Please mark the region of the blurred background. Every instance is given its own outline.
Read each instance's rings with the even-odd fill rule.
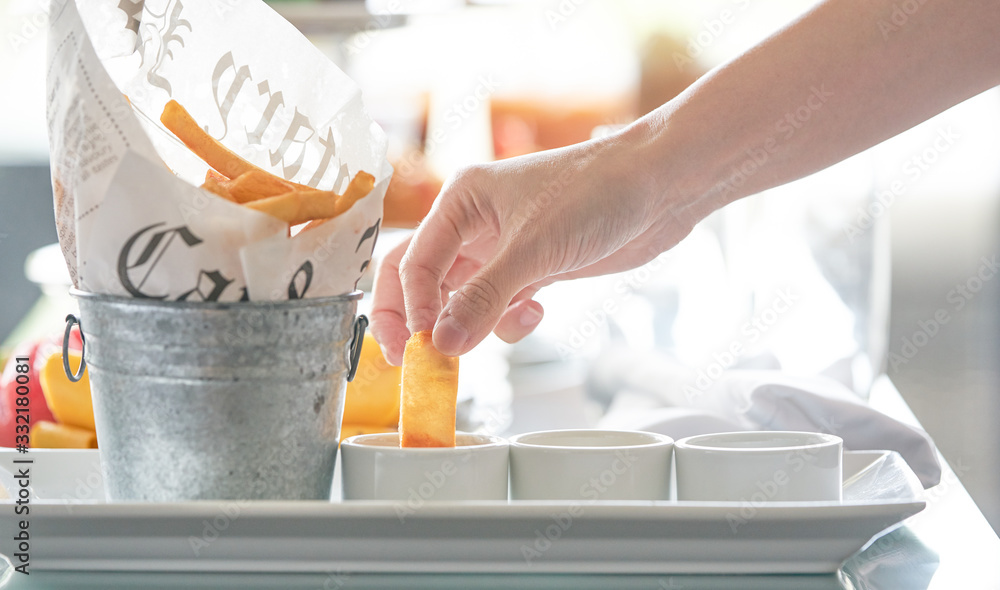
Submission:
[[[735,365],[832,376],[864,398],[876,375],[888,373],[995,528],[1000,527],[1000,433],[994,424],[1000,413],[1000,286],[983,272],[1000,252],[1000,93],[994,89],[862,154],[814,176],[741,201],[711,216],[676,249],[632,273],[556,286],[539,296],[548,313],[537,334],[513,348],[490,339],[466,364],[464,394],[501,410],[478,417],[505,431],[593,425],[608,403],[588,381],[588,367],[614,349],[662,353],[695,370],[712,371],[722,351],[753,321],[759,334]],[[529,2],[430,0],[371,0],[271,3],[361,85],[368,109],[390,136],[390,157],[396,168],[386,208],[404,224],[415,223],[430,205],[444,178],[461,166],[562,146],[615,130],[672,98],[708,70],[760,40],[814,4],[806,0],[615,0],[556,0]],[[46,0],[0,0],[0,209],[0,341],[5,354],[20,341],[60,327],[67,309],[66,278],[58,250],[40,249],[55,242],[45,116]],[[775,312],[778,293],[793,293],[796,301],[789,312]],[[559,419],[531,420],[554,403],[561,407]],[[407,234],[397,231],[384,234],[380,250]],[[935,327],[932,321],[942,309],[950,320]]]

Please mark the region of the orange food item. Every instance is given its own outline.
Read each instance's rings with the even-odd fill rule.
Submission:
[[[399,433],[402,447],[454,447],[459,363],[458,358],[443,355],[433,346],[431,329],[412,334],[407,342],[404,351],[402,371]]]
[[[94,412],[89,381],[89,371],[85,371],[81,380],[74,383],[69,380],[64,371],[61,352],[48,356],[39,374],[39,379],[45,399],[56,421],[62,424],[74,426],[89,430],[95,430]],[[82,361],[81,354],[70,351],[70,366],[74,368],[79,366]]]
[[[201,128],[189,113],[177,101],[171,100],[165,105],[160,121],[196,155],[211,166],[201,187],[216,195],[280,219],[291,226],[312,222],[306,229],[316,226],[347,211],[356,202],[370,193],[374,187],[374,176],[362,171],[357,172],[342,195],[320,190],[283,179],[252,164],[231,151]]]
[[[415,228],[429,212],[442,187],[442,181],[429,172],[425,166],[414,166],[404,163],[396,168],[385,195],[383,209],[383,226],[393,228]]]
[[[342,441],[353,436],[364,434],[372,434],[396,432],[396,427],[392,426],[363,424],[358,424],[346,423],[342,425],[340,439]]]
[[[47,421],[39,421],[31,428],[31,440],[33,448],[69,448],[92,449],[98,448],[96,435],[95,431],[64,424],[59,424]]]
[[[227,186],[228,181],[218,181],[215,177],[207,176],[205,181],[200,187],[227,200],[235,202],[235,199]]]
[[[293,184],[263,171],[251,170],[230,181],[228,185],[229,192],[237,203],[245,203],[294,191],[297,187]]]
[[[254,171],[265,174],[269,173],[249,162],[228,149],[205,131],[177,101],[171,99],[165,106],[161,116],[161,121],[165,127],[177,136],[189,149],[221,174],[230,179],[234,179],[247,172]],[[306,189],[311,187],[291,183],[298,188]]]
[[[343,418],[344,430],[350,425],[369,427],[391,427],[387,430],[378,430],[378,432],[394,431],[399,421],[401,368],[391,365],[385,360],[377,343],[371,333],[365,333],[357,371],[354,380],[347,385]]]
[[[627,94],[598,100],[581,99],[577,101],[526,97],[522,98],[494,96],[490,100],[492,129],[495,156],[498,160],[543,150],[557,148],[588,140],[594,127],[617,121],[630,121],[634,119],[635,97]]]

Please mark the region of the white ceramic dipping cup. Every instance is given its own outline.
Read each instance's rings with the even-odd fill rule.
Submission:
[[[648,432],[605,430],[554,430],[521,434],[510,438],[511,496],[512,500],[557,500],[587,502],[602,500],[669,500],[673,440],[667,436]]]
[[[425,502],[448,501],[492,500],[506,501],[508,497],[508,443],[500,437],[482,434],[456,433],[456,447],[412,448],[400,448],[398,433],[367,434],[350,437],[340,444],[343,500],[391,500],[404,501],[419,506]]]
[[[699,435],[678,440],[675,444],[677,499],[683,501],[729,501],[750,503],[792,501],[839,501],[842,497],[842,439],[833,435],[808,432],[782,431],[753,431]]]

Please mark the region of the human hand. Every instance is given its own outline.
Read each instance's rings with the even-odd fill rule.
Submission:
[[[389,363],[400,364],[405,342],[411,333],[432,328],[434,344],[442,353],[455,356],[469,351],[492,331],[505,341],[514,342],[531,332],[542,318],[543,309],[531,297],[542,287],[555,281],[623,271],[646,263],[687,235],[699,217],[669,203],[679,203],[658,186],[641,143],[623,135],[464,169],[447,182],[431,211],[414,235],[391,251],[380,263],[376,274],[371,329]]]

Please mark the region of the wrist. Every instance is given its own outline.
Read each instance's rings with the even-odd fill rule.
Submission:
[[[719,152],[696,141],[699,136],[696,131],[685,131],[681,113],[668,104],[638,120],[619,134],[623,153],[622,161],[636,175],[640,188],[653,203],[658,216],[666,223],[678,222],[689,229],[715,210],[743,196],[724,183],[718,181],[719,177],[713,171],[713,159]]]

